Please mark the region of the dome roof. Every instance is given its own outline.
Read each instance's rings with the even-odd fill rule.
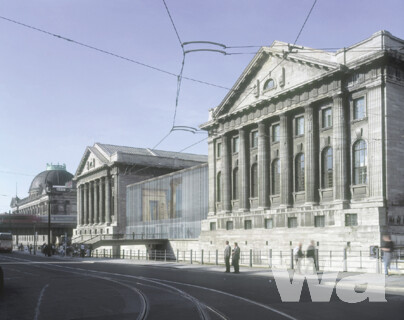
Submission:
[[[68,182],[72,180],[73,175],[67,171],[63,170],[47,170],[38,174],[33,180],[30,187],[29,192],[31,194],[38,194],[42,193],[46,186],[46,182],[50,182],[54,185],[64,185]]]

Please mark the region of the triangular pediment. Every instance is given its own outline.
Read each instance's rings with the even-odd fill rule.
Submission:
[[[291,46],[282,42],[276,41],[269,47],[262,47],[244,71],[231,90],[219,106],[214,111],[216,118],[224,115],[233,113],[255,104],[263,100],[267,100],[277,96],[280,94],[304,84],[313,79],[318,78],[333,70],[338,69],[339,65],[336,61],[335,54],[300,46]]]
[[[75,177],[81,176],[82,175],[96,170],[108,164],[109,162],[107,158],[95,147],[87,147],[83,156],[81,160],[78,168],[76,172]]]

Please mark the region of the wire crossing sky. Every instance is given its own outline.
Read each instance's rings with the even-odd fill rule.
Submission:
[[[404,38],[404,22],[401,16],[404,11],[404,2],[400,0],[338,1],[290,0],[279,1],[255,0],[248,1],[178,0],[151,1],[127,0],[117,2],[102,0],[69,0],[35,2],[26,0],[0,2],[0,39],[3,47],[0,53],[0,151],[0,212],[8,212],[11,199],[17,193],[20,198],[28,196],[28,190],[34,176],[46,169],[46,163],[66,163],[68,171],[74,174],[86,148],[96,142],[137,147],[151,148],[170,132],[168,136],[158,145],[158,149],[207,154],[206,135],[193,134],[200,125],[208,120],[208,110],[220,104],[260,46],[268,46],[277,40],[309,47],[334,51],[361,41],[379,30],[387,30],[399,38]],[[183,71],[184,52],[197,49],[220,50],[226,53],[194,51],[186,55]],[[203,41],[207,43],[187,44],[184,51],[183,43]],[[219,47],[207,42],[225,45]]]

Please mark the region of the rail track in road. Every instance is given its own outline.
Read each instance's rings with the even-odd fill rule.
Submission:
[[[154,303],[149,297],[155,298],[156,294],[162,299],[170,300],[174,299],[176,304],[194,310],[194,314],[191,319],[196,318],[203,320],[216,319],[224,320],[231,319],[226,313],[196,297],[185,290],[194,290],[207,292],[211,296],[215,295],[218,301],[224,296],[228,299],[234,300],[234,305],[247,304],[264,309],[268,312],[268,316],[274,317],[278,319],[297,319],[292,316],[266,305],[243,297],[226,292],[206,287],[181,282],[171,281],[155,278],[95,270],[74,266],[75,262],[53,261],[50,263],[47,261],[32,261],[28,259],[7,256],[6,260],[17,265],[25,264],[29,264],[33,267],[43,269],[63,272],[73,274],[76,276],[94,278],[110,282],[128,289],[136,295],[136,300],[132,299],[137,305],[136,319],[153,319]],[[88,263],[81,261],[75,263],[88,265]],[[171,318],[178,318],[175,314]]]

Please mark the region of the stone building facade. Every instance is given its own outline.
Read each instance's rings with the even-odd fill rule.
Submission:
[[[77,185],[77,200],[78,206],[77,227],[74,231],[75,242],[82,242],[90,239],[96,235],[104,234],[124,234],[126,230],[126,189],[128,185],[148,179],[207,162],[207,156],[199,155],[128,147],[97,143],[87,148],[81,160],[74,179]]]
[[[72,181],[73,175],[66,170],[66,165],[61,165],[47,164],[46,170],[38,174],[31,183],[29,190],[29,196],[24,198],[14,197],[11,202],[12,215],[4,215],[5,228],[9,228],[13,233],[15,237],[15,243],[30,244],[34,244],[34,233],[38,234],[35,242],[39,244],[46,243],[48,235],[48,216],[50,213],[51,219],[51,242],[55,243],[58,237],[66,234],[70,237],[75,226],[77,218],[76,198],[76,191],[75,186]],[[46,189],[47,183],[53,184],[52,194],[48,194]],[[12,221],[10,228],[6,221]]]
[[[328,52],[276,41],[269,47],[261,48],[219,106],[210,110],[209,121],[200,127],[209,132],[208,148],[209,178],[209,217],[203,222],[200,246],[221,248],[225,240],[238,241],[243,249],[263,249],[272,248],[289,250],[300,241],[306,246],[313,238],[321,249],[340,251],[344,246],[369,250],[369,246],[380,245],[381,233],[391,233],[396,244],[404,244],[404,149],[402,145],[404,133],[404,41],[382,30],[362,42],[335,52]]]

